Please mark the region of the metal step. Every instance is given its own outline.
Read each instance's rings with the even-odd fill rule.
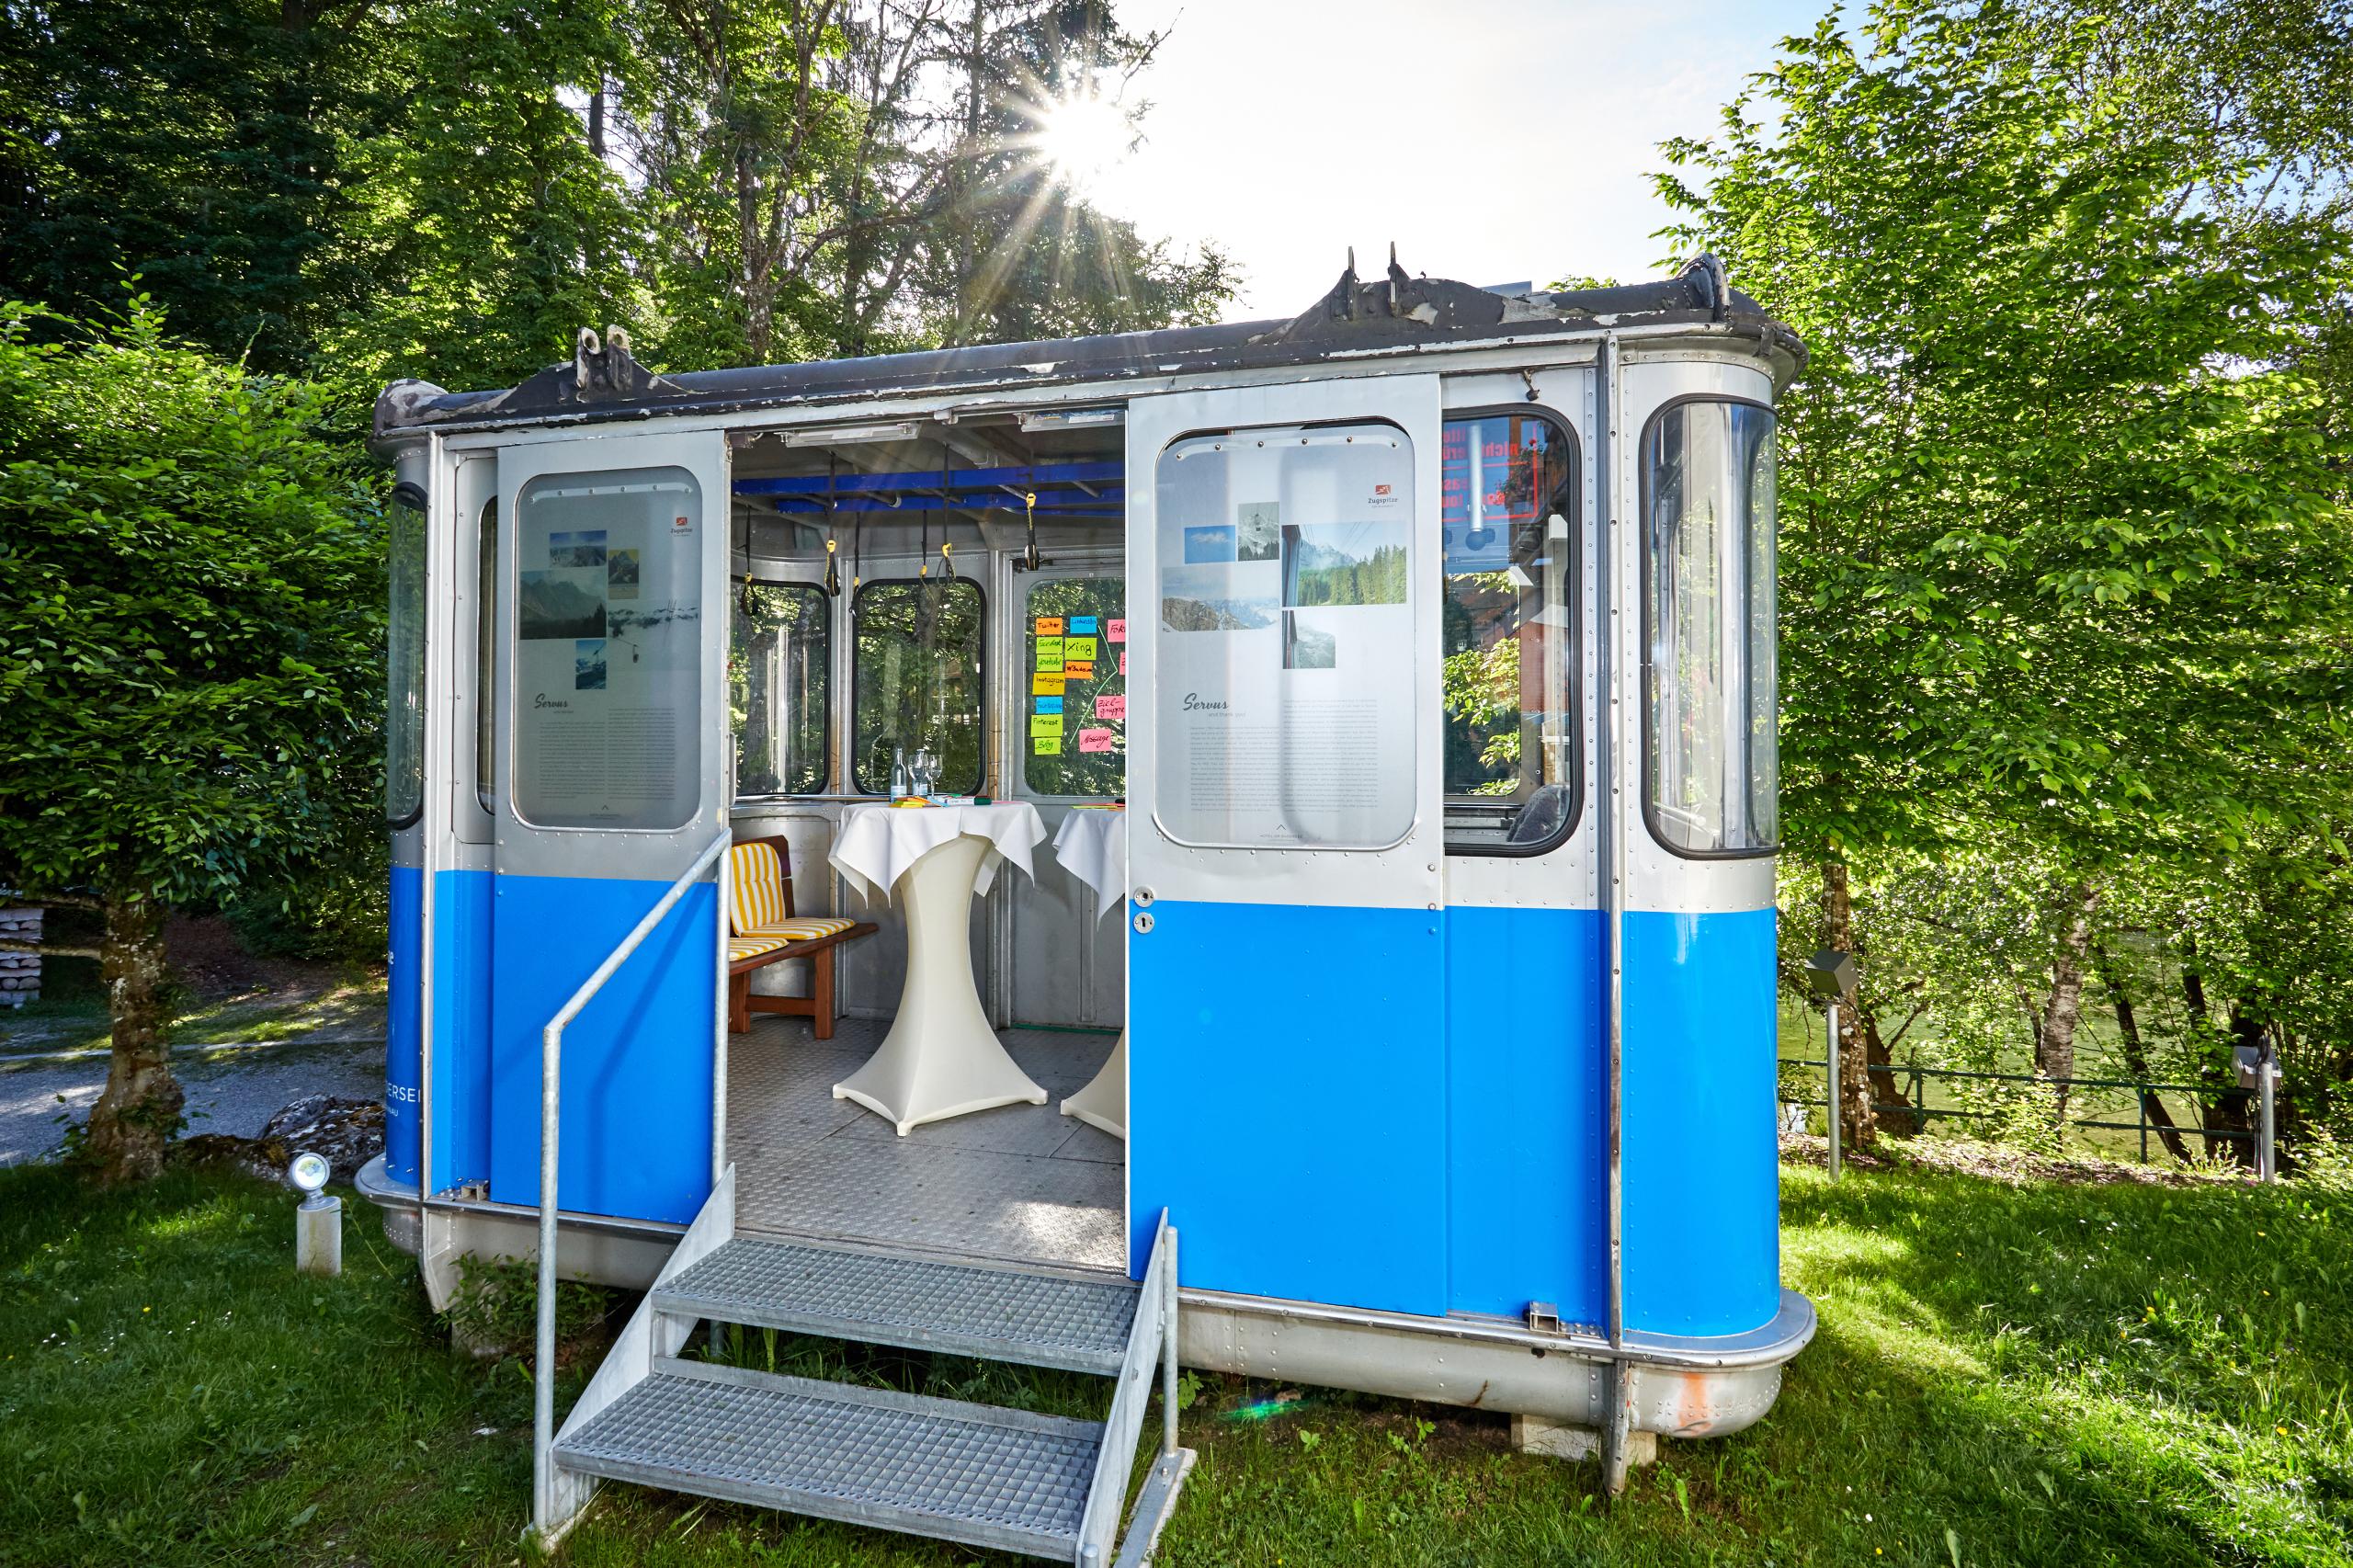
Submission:
[[[1136,1312],[1140,1289],[1121,1278],[1082,1279],[984,1266],[861,1252],[791,1242],[737,1237],[654,1290],[652,1304],[662,1312],[863,1342],[950,1352],[990,1359],[1111,1375],[1119,1371]]]
[[[653,1374],[553,1449],[556,1464],[574,1471],[1073,1562],[1105,1427],[1097,1423],[662,1358],[653,1361]]]

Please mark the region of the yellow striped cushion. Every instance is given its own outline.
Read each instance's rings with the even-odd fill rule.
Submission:
[[[783,868],[774,846],[766,843],[735,844],[729,852],[732,886],[732,923],[735,931],[746,934],[760,933],[787,919],[783,892]]]
[[[751,936],[781,937],[793,941],[811,940],[848,929],[855,923],[847,918],[827,917],[800,917],[778,922],[745,934]]]
[[[759,936],[731,937],[728,945],[731,962],[739,961],[781,949],[789,944],[790,939],[782,937]]]

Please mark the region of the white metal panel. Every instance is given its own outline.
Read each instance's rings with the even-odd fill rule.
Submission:
[[[1139,398],[1129,406],[1127,466],[1130,696],[1144,710],[1129,733],[1131,892],[1193,902],[1434,909],[1439,904],[1442,825],[1438,600],[1426,562],[1440,530],[1440,382],[1434,374],[1309,381]],[[1158,541],[1157,487],[1161,455],[1176,441],[1196,434],[1376,420],[1402,428],[1412,446],[1411,590],[1414,680],[1390,699],[1411,705],[1415,756],[1412,824],[1394,846],[1377,849],[1195,847],[1177,843],[1155,818],[1153,793],[1161,737],[1154,721],[1161,568]]]
[[[1642,439],[1653,414],[1676,398],[1701,394],[1737,398],[1769,405],[1774,402],[1771,377],[1752,363],[1630,354],[1620,376],[1623,403],[1619,418],[1617,506],[1629,523],[1613,571],[1621,626],[1617,689],[1625,717],[1621,773],[1626,909],[1670,913],[1725,913],[1769,908],[1776,903],[1774,859],[1770,855],[1697,859],[1669,851],[1652,835],[1643,810],[1647,714],[1643,678],[1647,650],[1642,644],[1644,537]]]
[[[1565,842],[1540,856],[1449,854],[1444,860],[1444,902],[1455,907],[1597,908],[1599,896],[1596,844],[1601,814],[1596,724],[1597,685],[1597,634],[1601,610],[1597,557],[1597,488],[1606,444],[1594,438],[1594,371],[1590,365],[1554,368],[1527,379],[1516,373],[1449,377],[1443,396],[1449,418],[1459,410],[1489,410],[1529,403],[1532,412],[1550,415],[1569,429],[1577,447],[1579,492],[1577,596],[1579,622],[1574,722],[1580,735],[1581,797],[1577,820]]]
[[[518,684],[505,634],[500,655],[508,662],[497,687],[498,811],[497,863],[501,874],[583,876],[666,881],[677,873],[724,824],[731,793],[723,725],[726,710],[725,664],[731,628],[726,590],[730,467],[723,436],[706,430],[597,435],[574,441],[519,444],[502,450],[498,467],[501,538],[497,612],[503,634],[516,625],[519,558],[518,497],[526,485],[541,477],[619,470],[680,468],[691,475],[699,490],[700,512],[693,526],[702,585],[698,756],[699,801],[694,813],[676,828],[629,830],[534,826],[517,817],[512,785]]]

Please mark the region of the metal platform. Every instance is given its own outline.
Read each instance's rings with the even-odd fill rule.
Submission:
[[[574,1471],[1069,1562],[1074,1560],[1104,1433],[1103,1424],[660,1358],[649,1376],[555,1450],[563,1466]]]
[[[941,1256],[1127,1275],[1123,1142],[1054,1109],[1092,1078],[1115,1043],[1110,1034],[1007,1029],[999,1036],[1020,1068],[1051,1094],[1049,1105],[1004,1107],[919,1127],[902,1138],[881,1119],[830,1091],[872,1055],[888,1027],[881,1021],[845,1018],[834,1040],[816,1042],[807,1020],[764,1015],[729,1048],[728,1155],[740,1171],[739,1232]]]
[[[1108,1375],[1120,1368],[1137,1309],[1137,1288],[1126,1280],[1062,1277],[1007,1268],[907,1258],[757,1238],[737,1238],[678,1274],[654,1292],[656,1308],[685,1316]]]

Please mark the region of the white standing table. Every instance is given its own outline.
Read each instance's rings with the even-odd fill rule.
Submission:
[[[1053,841],[1056,859],[1097,894],[1097,918],[1126,903],[1126,812],[1119,810],[1074,808],[1068,812]],[[1059,1110],[1121,1139],[1126,1139],[1127,1037],[1123,1027],[1106,1063],[1086,1086],[1062,1102]]]
[[[990,887],[999,865],[1007,859],[1032,875],[1031,850],[1047,836],[1037,810],[1024,801],[1001,804],[907,808],[855,805],[845,812],[829,862],[875,902],[887,894],[901,909],[907,934],[907,963],[899,1010],[882,1044],[858,1070],[833,1087],[834,1097],[852,1099],[892,1122],[901,1137],[919,1124],[1014,1103],[1043,1104],[1050,1096],[1014,1062],[989,1025],[973,979],[969,937],[971,900]]]

